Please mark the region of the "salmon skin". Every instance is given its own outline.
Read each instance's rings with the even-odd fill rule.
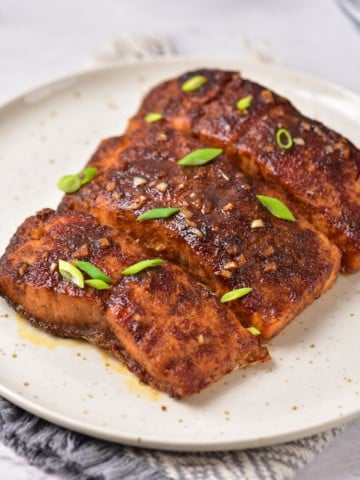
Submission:
[[[62,210],[83,210],[98,218],[100,223],[110,225],[119,232],[126,232],[141,243],[152,255],[160,255],[182,266],[194,278],[205,285],[219,297],[230,291],[241,288],[252,288],[251,294],[227,304],[245,327],[255,326],[261,333],[263,339],[268,339],[276,334],[309,304],[332,285],[339,269],[340,253],[325,236],[314,228],[294,209],[296,222],[276,218],[258,200],[258,194],[273,197],[286,202],[286,197],[260,180],[250,179],[239,168],[237,159],[223,152],[204,166],[180,166],[177,162],[190,153],[209,147],[208,143],[200,140],[188,132],[171,128],[164,121],[153,124],[147,124],[123,137],[112,138],[102,143],[88,165],[99,169],[94,180],[77,192],[65,196],[60,206]],[[138,221],[139,216],[152,209],[178,207],[179,212],[169,218],[144,221]]]
[[[266,348],[260,346],[257,338],[241,326],[234,314],[221,306],[217,298],[203,286],[193,280],[179,267],[167,261],[157,267],[147,269],[137,274],[126,276],[121,273],[126,267],[148,258],[148,254],[125,234],[118,236],[111,227],[101,226],[94,217],[77,211],[61,212],[46,209],[29,218],[19,227],[0,261],[0,294],[34,325],[50,333],[64,337],[81,338],[107,351],[124,362],[142,381],[175,397],[179,398],[196,393],[238,367],[269,360]],[[59,260],[70,262],[77,260],[90,262],[114,281],[109,289],[99,290],[86,285],[82,288],[62,276],[59,271]]]
[[[243,170],[252,177],[260,178],[284,192],[289,202],[319,230],[342,250],[342,271],[350,273],[360,270],[360,150],[345,138],[322,124],[302,115],[289,101],[263,86],[243,78],[240,73],[217,70],[201,69],[161,83],[155,87],[145,98],[138,113],[130,122],[128,131],[144,127],[146,112],[160,112],[167,123],[175,128],[189,130],[201,139],[214,146],[219,146],[235,157]],[[183,92],[184,82],[195,75],[202,75],[206,80],[203,85],[191,92]],[[246,100],[242,108],[237,107],[240,99]]]

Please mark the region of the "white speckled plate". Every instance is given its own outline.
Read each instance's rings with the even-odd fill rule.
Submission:
[[[308,308],[269,347],[274,360],[270,363],[236,372],[189,400],[175,401],[142,385],[119,364],[92,347],[83,343],[52,338],[30,327],[0,299],[0,394],[29,411],[58,424],[95,436],[129,444],[168,449],[193,450],[211,450],[262,446],[293,439],[325,430],[360,415],[360,274],[339,278],[334,288]],[[101,139],[122,132],[130,115],[135,112],[144,93],[157,82],[197,66],[210,66],[236,69],[287,96],[306,113],[325,122],[359,144],[360,118],[360,98],[354,94],[332,85],[282,68],[249,64],[242,62],[178,59],[120,66],[116,68],[83,73],[51,84],[18,98],[0,109],[0,165],[1,217],[0,250],[4,249],[12,234],[25,217],[46,206],[55,207],[62,195],[55,187],[57,179],[64,174],[80,170]]]

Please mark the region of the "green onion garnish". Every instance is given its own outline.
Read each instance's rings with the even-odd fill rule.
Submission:
[[[163,115],[161,113],[157,112],[149,112],[145,115],[144,119],[147,123],[151,123],[159,121],[159,120],[163,119]]]
[[[66,261],[60,260],[58,261],[59,267],[59,271],[62,276],[67,280],[73,283],[79,287],[84,289],[84,279],[83,275],[79,269],[72,264]]]
[[[251,327],[246,328],[250,333],[256,336],[260,335],[262,333],[255,327],[251,326]]]
[[[88,279],[83,282],[86,284],[86,285],[98,290],[105,290],[110,288],[110,285],[106,282],[100,279]]]
[[[242,297],[246,295],[252,291],[252,288],[246,287],[238,289],[236,289],[228,292],[223,295],[220,299],[221,303],[223,303],[235,300]]]
[[[121,272],[124,275],[133,275],[138,273],[145,269],[158,266],[162,264],[164,260],[160,259],[147,259],[149,260],[144,260],[134,264],[130,266]]]
[[[80,187],[92,180],[95,176],[98,169],[95,167],[87,167],[77,174],[63,176],[58,182],[57,185],[58,188],[66,193],[73,193],[80,189]]]
[[[184,82],[181,87],[182,92],[190,92],[194,91],[198,89],[204,84],[207,82],[207,78],[203,75],[196,75],[192,77],[191,77]]]
[[[156,208],[149,210],[138,217],[137,218],[138,221],[150,220],[155,219],[163,219],[168,218],[180,211],[180,208],[174,208],[176,207],[172,208]]]
[[[81,181],[78,175],[65,175],[58,181],[57,186],[59,189],[66,193],[73,193],[77,191],[81,186]]]
[[[98,268],[90,262],[87,261],[75,260],[72,262],[81,270],[88,274],[91,278],[92,279],[100,280],[107,283],[111,283],[114,281]]]
[[[80,173],[79,171],[78,177],[80,178],[81,184],[82,185],[86,184],[94,178],[98,170],[96,167],[86,167],[88,168],[84,168]]]
[[[293,144],[293,140],[291,135],[289,131],[284,128],[281,128],[277,130],[276,135],[276,140],[279,147],[283,149],[289,149],[291,148]]]
[[[296,219],[292,213],[285,204],[276,198],[271,197],[262,195],[257,195],[257,198],[264,207],[273,215],[278,218],[291,221],[296,221]]]
[[[206,164],[215,158],[222,153],[222,149],[212,148],[202,148],[204,149],[199,149],[192,152],[181,159],[177,164],[183,166],[200,166]]]
[[[250,107],[253,98],[252,95],[248,95],[238,100],[237,104],[237,108],[242,111],[246,110]]]

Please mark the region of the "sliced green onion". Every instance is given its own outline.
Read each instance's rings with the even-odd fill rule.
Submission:
[[[85,285],[86,285],[98,290],[105,290],[110,288],[110,285],[106,282],[100,279],[89,279],[84,281]]]
[[[159,120],[163,119],[163,115],[161,113],[157,112],[149,112],[145,115],[144,119],[147,123],[151,123],[159,121]]]
[[[72,264],[66,261],[60,260],[58,261],[59,267],[59,271],[62,276],[67,280],[73,283],[79,287],[84,289],[84,279],[83,275],[79,269]]]
[[[78,175],[65,175],[58,181],[57,186],[59,189],[66,193],[73,193],[77,191],[81,186],[81,181]]]
[[[88,274],[91,278],[92,279],[102,280],[102,281],[107,283],[111,283],[114,281],[98,268],[90,262],[87,261],[75,260],[72,262],[81,270]]]
[[[130,266],[121,272],[124,275],[133,275],[138,273],[145,269],[158,266],[162,264],[164,260],[160,259],[147,259],[149,260],[144,260],[134,264]]]
[[[281,128],[277,130],[276,135],[276,140],[279,147],[283,149],[289,149],[291,148],[293,144],[293,140],[291,135],[289,131],[284,128]]]
[[[180,208],[174,208],[176,207],[172,208],[156,208],[149,210],[138,217],[137,218],[138,221],[150,220],[155,219],[161,219],[168,218],[180,211]]]
[[[237,108],[242,111],[246,110],[250,107],[253,98],[252,95],[248,95],[238,100],[237,104]]]
[[[185,166],[200,166],[206,164],[215,158],[222,153],[223,149],[213,148],[205,148],[199,149],[194,151],[187,155],[177,162],[178,165]]]
[[[94,178],[98,170],[96,167],[86,167],[88,168],[84,168],[80,173],[79,171],[78,177],[80,178],[81,184],[82,185],[86,184]]]
[[[198,89],[204,84],[207,82],[207,78],[203,75],[196,75],[192,77],[191,77],[184,82],[181,87],[182,92],[190,92],[194,91]]]
[[[77,174],[63,176],[58,182],[57,185],[58,188],[66,193],[73,193],[80,189],[80,187],[92,180],[95,176],[98,169],[95,167],[87,167]]]
[[[252,326],[247,328],[246,328],[250,333],[256,336],[260,335],[261,333],[256,327]]]
[[[246,295],[252,291],[252,288],[246,287],[238,289],[236,289],[228,292],[223,295],[220,299],[221,303],[223,303],[235,300],[242,297]]]
[[[288,208],[283,202],[276,198],[271,197],[262,195],[257,195],[257,198],[264,207],[273,215],[278,218],[291,221],[296,221],[296,219],[292,213]]]

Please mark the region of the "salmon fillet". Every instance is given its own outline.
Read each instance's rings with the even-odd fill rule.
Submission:
[[[189,130],[201,139],[214,146],[220,146],[236,158],[243,171],[254,177],[262,178],[285,193],[287,201],[342,250],[342,270],[349,273],[358,271],[360,267],[360,151],[344,137],[321,124],[302,115],[290,102],[266,88],[243,78],[240,73],[201,69],[162,83],[154,88],[145,98],[137,115],[130,121],[128,131],[144,127],[146,112],[158,112],[162,114],[166,122],[175,128]],[[192,92],[182,92],[183,82],[196,75],[202,75],[207,79],[204,84]],[[291,148],[281,148],[275,139],[279,128],[287,129],[292,139]],[[251,96],[250,105],[242,111],[237,106],[237,101]],[[281,143],[287,143],[287,139],[283,136]]]
[[[77,211],[61,212],[46,209],[26,220],[18,229],[0,261],[0,294],[33,324],[53,334],[65,337],[82,338],[97,346],[105,349],[121,360],[143,381],[175,397],[182,397],[196,393],[236,368],[270,359],[267,350],[259,345],[257,338],[241,326],[234,314],[221,306],[217,299],[206,288],[192,280],[178,267],[167,261],[155,268],[150,268],[135,275],[126,276],[121,274],[124,268],[149,257],[147,253],[126,235],[117,235],[112,228],[99,225],[95,218]],[[87,285],[82,288],[63,277],[59,272],[59,259],[69,261],[80,260],[90,262],[114,280],[109,290],[98,290]]]
[[[182,167],[176,163],[189,153],[209,146],[186,131],[172,129],[162,122],[147,125],[123,137],[113,138],[103,142],[87,166],[97,166],[98,174],[92,181],[77,192],[64,197],[59,209],[87,211],[96,217],[100,223],[113,226],[118,232],[126,232],[138,240],[153,255],[160,255],[181,265],[193,277],[204,284],[219,297],[232,290],[245,287],[252,288],[251,294],[226,304],[228,309],[235,313],[244,326],[254,326],[260,330],[264,340],[276,334],[309,304],[331,286],[339,269],[340,253],[325,236],[318,232],[294,210],[297,221],[291,222],[277,218],[260,204],[257,195],[271,196],[286,201],[278,191],[258,180],[248,179],[239,168],[237,158],[223,153],[206,165],[195,167]],[[137,217],[150,209],[176,207],[182,209],[170,218],[158,220],[137,221]]]

